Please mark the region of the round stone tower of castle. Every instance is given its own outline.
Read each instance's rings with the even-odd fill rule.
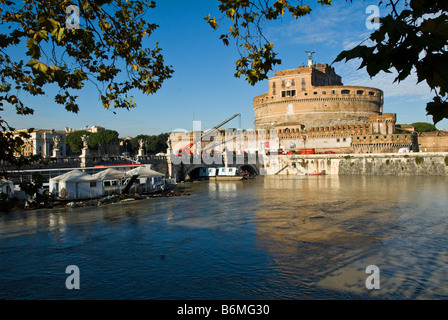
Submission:
[[[383,111],[383,92],[379,89],[361,86],[343,86],[340,76],[336,74],[333,67],[326,64],[316,64],[308,63],[308,65],[292,69],[275,72],[275,76],[269,79],[269,91],[254,98],[253,105],[255,116],[255,129],[285,129],[293,127],[299,127],[306,130],[315,127],[329,127],[343,125],[368,124],[370,116],[381,115]]]

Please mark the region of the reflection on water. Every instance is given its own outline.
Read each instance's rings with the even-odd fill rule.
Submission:
[[[191,193],[191,197],[158,198],[106,206],[17,212],[0,215],[0,299],[226,299],[372,299],[448,299],[448,282],[442,271],[448,261],[448,256],[444,249],[448,243],[447,222],[447,177],[274,176],[245,181],[202,182],[185,184],[180,187]],[[65,267],[76,264],[81,272],[81,290],[65,289]],[[376,264],[380,270],[380,290],[369,290],[365,288],[366,268]]]

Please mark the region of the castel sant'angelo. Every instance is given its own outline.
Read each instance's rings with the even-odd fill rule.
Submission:
[[[395,153],[401,150],[416,152],[422,151],[435,152],[447,150],[448,135],[441,131],[430,133],[417,133],[411,125],[396,125],[396,113],[383,113],[384,97],[382,89],[362,86],[344,85],[333,67],[325,63],[315,63],[312,58],[312,52],[308,52],[308,63],[293,69],[276,71],[273,77],[269,78],[267,92],[253,98],[254,119],[254,130],[219,129],[221,140],[227,143],[218,144],[218,152],[233,151],[237,154],[246,151],[244,147],[249,140],[264,141],[276,141],[275,146],[259,143],[255,149],[262,153],[275,152],[275,148],[281,149],[284,153],[299,153],[305,149],[312,149],[312,153],[354,153],[358,154],[373,153]],[[169,140],[171,144],[170,150],[177,152],[195,140],[192,132],[173,132]],[[246,143],[233,142],[243,135]],[[202,142],[202,148],[210,142]]]
[[[267,93],[254,97],[253,106],[255,114],[255,129],[277,130],[280,141],[280,148],[284,150],[307,148],[313,148],[318,152],[332,151],[337,152],[371,153],[386,152],[396,152],[401,148],[405,147],[415,151],[418,146],[413,135],[403,134],[396,134],[396,114],[390,113],[383,113],[383,93],[381,89],[361,86],[344,86],[341,77],[336,74],[333,67],[325,63],[314,63],[312,59],[312,52],[307,52],[309,57],[308,64],[294,69],[276,71],[274,77],[269,79],[269,89]]]

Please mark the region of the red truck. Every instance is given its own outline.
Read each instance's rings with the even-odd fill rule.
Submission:
[[[300,152],[300,154],[315,154],[315,150],[313,149],[301,149]]]

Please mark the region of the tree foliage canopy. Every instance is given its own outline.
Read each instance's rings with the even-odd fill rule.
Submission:
[[[139,141],[143,139],[143,144],[147,154],[156,154],[162,152],[166,152],[167,148],[167,141],[170,133],[163,133],[158,135],[147,135],[141,134],[131,139],[131,146],[134,153],[136,153],[139,148]]]
[[[118,142],[119,140],[119,134],[117,131],[113,130],[106,129],[91,134],[89,140],[88,145],[93,149],[99,150],[101,153],[110,154],[112,144]]]
[[[89,148],[103,152],[107,154],[109,153],[112,144],[119,141],[119,133],[114,130],[105,129],[94,133],[84,130],[74,131],[67,134],[65,138],[65,142],[69,145],[72,152],[76,153],[80,153],[83,147],[82,136],[87,135],[89,136],[88,144]]]
[[[398,74],[395,81],[405,80],[415,69],[419,82],[425,81],[435,94],[433,101],[427,103],[426,110],[428,115],[432,115],[434,123],[448,117],[448,6],[447,0],[409,0],[409,5],[405,6],[404,10],[398,11],[399,0],[391,0],[387,3],[391,8],[391,12],[384,17],[380,18],[380,28],[371,34],[369,38],[373,44],[373,46],[359,45],[352,49],[341,52],[334,61],[361,59],[360,68],[366,68],[368,74],[372,77],[383,71],[390,73],[394,68]]]
[[[311,13],[311,9],[309,5],[304,5],[303,1],[291,0],[278,0],[274,1],[258,0],[219,0],[220,4],[218,8],[222,14],[221,18],[213,17],[209,15],[204,18],[213,29],[218,29],[221,23],[224,24],[230,20],[230,26],[227,33],[222,34],[220,38],[225,45],[229,45],[229,39],[234,38],[241,58],[236,61],[236,71],[235,76],[240,77],[245,76],[246,80],[253,85],[262,80],[267,79],[268,72],[272,70],[275,65],[281,63],[280,59],[276,58],[277,54],[274,50],[274,44],[270,42],[263,33],[263,22],[280,19],[287,11],[295,18],[301,17]],[[331,0],[317,0],[317,4],[326,5],[331,4]]]
[[[80,153],[82,149],[83,145],[83,143],[81,137],[85,135],[86,135],[90,136],[92,133],[88,131],[84,130],[80,130],[78,131],[74,131],[67,134],[65,138],[65,143],[69,145],[70,149],[73,153]],[[90,139],[89,142],[90,144]]]
[[[434,124],[423,122],[418,122],[410,124],[415,128],[415,130],[418,132],[424,132],[437,131],[437,129]]]
[[[25,0],[21,7],[10,1],[1,0],[1,9],[2,27],[6,32],[0,33],[0,67],[2,71],[0,91],[0,102],[6,101],[15,106],[19,114],[33,113],[32,109],[24,105],[18,94],[12,92],[27,93],[31,95],[44,95],[46,85],[55,84],[61,89],[54,99],[57,103],[65,106],[68,111],[78,113],[77,95],[73,94],[88,82],[95,83],[104,107],[131,108],[137,106],[127,94],[132,89],[137,89],[146,94],[155,93],[166,79],[170,78],[173,71],[165,64],[157,42],[152,50],[142,45],[143,38],[150,36],[158,26],[143,20],[148,10],[155,7],[155,1],[132,1],[112,0],[92,1],[86,0],[75,3],[71,1],[41,0]],[[82,26],[73,26],[69,23],[66,10],[73,4],[78,5]],[[25,56],[12,55],[8,50],[17,45],[24,46]]]
[[[105,108],[132,108],[137,105],[129,94],[133,88],[145,94],[152,94],[158,91],[165,80],[171,77],[173,72],[170,66],[166,66],[160,48],[156,42],[151,50],[143,41],[151,35],[158,26],[145,20],[149,11],[155,7],[155,1],[119,0],[103,0],[99,1],[81,0],[76,2],[65,0],[24,0],[23,2],[0,0],[1,31],[0,36],[0,112],[6,105],[12,105],[20,115],[34,114],[34,107],[23,103],[23,97],[45,95],[49,87],[55,85],[60,89],[53,98],[56,103],[64,106],[66,110],[75,113],[79,112],[78,91],[88,83],[94,85]],[[23,142],[22,137],[14,137],[6,132],[15,130],[0,116],[2,150],[0,160],[14,160],[10,157]],[[77,16],[80,26],[75,24]],[[27,162],[14,161],[18,164]],[[76,5],[77,13],[72,5]]]

